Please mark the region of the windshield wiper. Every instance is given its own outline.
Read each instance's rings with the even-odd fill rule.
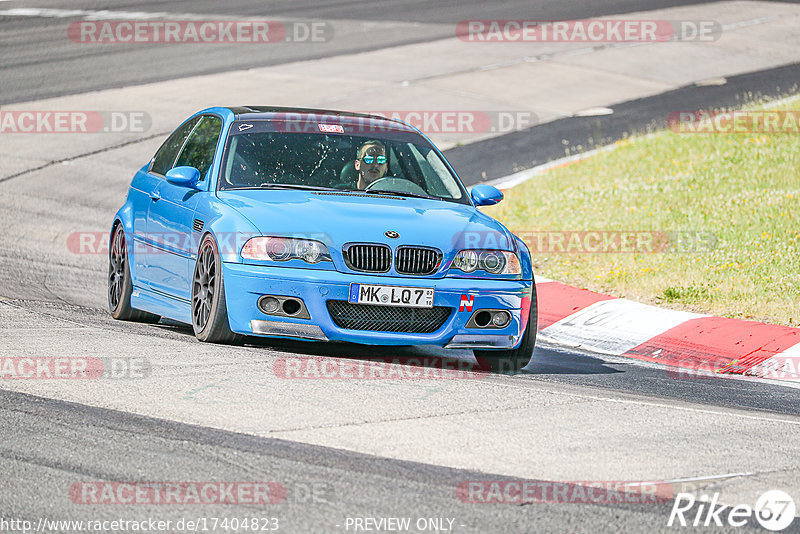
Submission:
[[[339,189],[321,186],[316,186],[297,184],[274,184],[266,183],[256,187],[251,188],[254,189],[290,189],[307,190],[330,191],[339,191]]]
[[[439,197],[403,192],[394,191],[372,190],[363,190],[362,192],[366,194],[385,195],[416,198],[438,200],[444,200]]]

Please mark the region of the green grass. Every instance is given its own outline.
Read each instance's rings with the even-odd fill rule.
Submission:
[[[552,170],[506,192],[505,202],[484,210],[516,232],[564,230],[581,231],[597,230],[694,232],[717,237],[711,250],[693,252],[619,253],[534,253],[534,273],[584,288],[673,308],[796,326],[800,323],[800,136],[796,134],[680,134],[666,131],[618,142],[616,149],[568,166]],[[800,99],[780,109],[800,109]]]

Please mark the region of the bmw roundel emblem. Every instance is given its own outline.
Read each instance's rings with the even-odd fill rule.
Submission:
[[[385,232],[385,236],[388,238],[392,239],[396,239],[400,237],[399,233],[395,231],[390,230]]]

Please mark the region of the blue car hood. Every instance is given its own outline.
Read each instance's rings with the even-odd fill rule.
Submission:
[[[393,246],[407,244],[435,247],[446,253],[466,248],[485,248],[503,250],[515,250],[512,236],[503,225],[471,206],[452,202],[414,198],[288,190],[233,190],[217,192],[218,198],[242,214],[264,235],[291,236],[313,238],[339,250],[345,243],[358,242],[386,243]],[[383,234],[391,230],[401,234],[398,239],[390,239]]]

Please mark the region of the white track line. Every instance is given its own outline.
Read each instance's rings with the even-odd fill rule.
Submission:
[[[763,106],[766,109],[771,109],[783,106],[794,102],[800,99],[800,94],[797,94],[780,99],[771,101]]]
[[[672,484],[680,483],[691,482],[714,481],[724,479],[741,477],[752,476],[757,473],[745,472],[739,473],[730,473],[726,474],[716,475],[697,477],[685,478],[668,480],[664,482]]]
[[[543,174],[555,168],[566,164],[580,161],[604,152],[610,152],[619,147],[616,143],[610,145],[551,161],[547,163],[487,182],[488,185],[492,185],[500,189],[509,189],[514,187],[529,180],[535,176]]]
[[[208,19],[231,18],[226,16],[214,15],[202,15],[181,13],[130,11],[91,10],[71,9],[31,8],[13,8],[5,10],[0,10],[0,16],[36,17],[45,18],[82,18],[86,20],[150,20],[154,19],[163,20],[195,20]],[[242,21],[252,17],[241,17]]]

